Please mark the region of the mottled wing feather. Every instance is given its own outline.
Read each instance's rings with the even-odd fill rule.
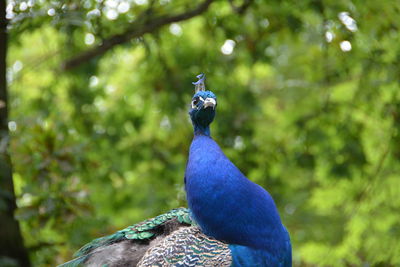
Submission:
[[[87,244],[77,251],[74,256],[79,257],[88,254],[95,249],[103,246],[108,245],[128,239],[136,240],[140,240],[149,239],[155,236],[157,232],[157,227],[172,219],[177,219],[181,223],[188,224],[188,225],[192,224],[189,213],[188,209],[184,208],[177,208],[163,214],[128,227],[113,234],[105,237],[98,238]]]
[[[88,266],[103,266],[105,263],[108,267],[115,266],[135,266],[147,250],[162,240],[174,231],[182,227],[194,224],[190,218],[189,210],[185,208],[177,208],[153,218],[128,227],[113,234],[108,236],[96,239],[84,246],[74,255],[76,258],[60,266],[65,267]]]
[[[207,236],[202,233],[198,227],[193,226],[191,227],[183,227],[177,230],[149,249],[138,264],[139,267],[158,266],[162,267],[167,266],[173,266],[177,267],[182,266],[188,267],[195,266],[219,266],[226,267],[231,266],[232,258],[228,244],[222,242]]]

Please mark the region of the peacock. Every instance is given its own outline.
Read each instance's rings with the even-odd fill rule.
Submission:
[[[251,267],[257,266],[288,267],[292,265],[292,251],[289,233],[282,223],[276,206],[270,194],[260,186],[247,179],[237,167],[227,158],[218,145],[211,137],[210,126],[216,114],[217,98],[215,94],[205,89],[205,74],[200,74],[195,84],[195,93],[192,99],[189,113],[194,129],[194,137],[191,144],[184,179],[188,208],[178,208],[129,227],[108,236],[96,239],[84,246],[75,254],[76,258],[62,265],[63,267],[82,266],[102,266],[106,267],[135,266],[218,266]]]

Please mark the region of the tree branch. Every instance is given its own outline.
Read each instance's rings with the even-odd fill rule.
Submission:
[[[253,0],[244,0],[242,4],[243,5],[237,6],[235,5],[233,1],[234,0],[229,0],[229,2],[234,11],[239,14],[242,15],[251,4],[252,4]]]
[[[141,21],[133,24],[132,27],[123,33],[112,36],[104,40],[101,44],[78,55],[64,62],[61,66],[63,70],[69,70],[74,68],[83,63],[103,54],[112,48],[117,45],[122,44],[134,38],[136,38],[148,33],[152,32],[165,25],[168,24],[181,21],[186,20],[205,12],[213,1],[214,0],[206,0],[194,9],[186,11],[182,13],[176,15],[168,16],[163,15],[150,20],[145,24]]]

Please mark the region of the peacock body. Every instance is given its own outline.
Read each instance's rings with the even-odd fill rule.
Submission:
[[[200,80],[196,84],[198,90],[192,99],[192,107],[189,113],[194,127],[194,138],[190,147],[189,158],[185,174],[185,186],[188,204],[194,219],[199,225],[202,231],[207,235],[228,243],[231,250],[234,266],[291,266],[291,247],[289,235],[282,223],[273,199],[265,189],[246,178],[240,171],[224,154],[218,145],[210,136],[209,126],[214,119],[217,102],[216,96],[211,92],[205,90],[204,81],[204,76],[199,76]]]
[[[288,232],[282,223],[276,206],[271,196],[265,189],[246,178],[241,172],[225,155],[211,136],[209,127],[215,116],[217,99],[214,93],[205,90],[204,74],[198,76],[199,80],[195,84],[196,92],[193,97],[189,113],[194,127],[194,137],[190,147],[189,156],[184,179],[189,209],[176,209],[141,223],[131,226],[112,235],[94,240],[76,253],[77,258],[63,265],[63,267],[76,266],[223,266],[249,267],[258,266],[287,267],[291,266],[291,245]]]

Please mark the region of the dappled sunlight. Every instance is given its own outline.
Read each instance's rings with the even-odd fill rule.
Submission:
[[[221,47],[221,52],[225,55],[229,55],[233,53],[234,49],[236,44],[235,41],[229,39],[224,42],[224,43]]]
[[[343,52],[348,52],[352,50],[352,46],[350,42],[346,40],[341,42],[340,43],[340,47]]]

